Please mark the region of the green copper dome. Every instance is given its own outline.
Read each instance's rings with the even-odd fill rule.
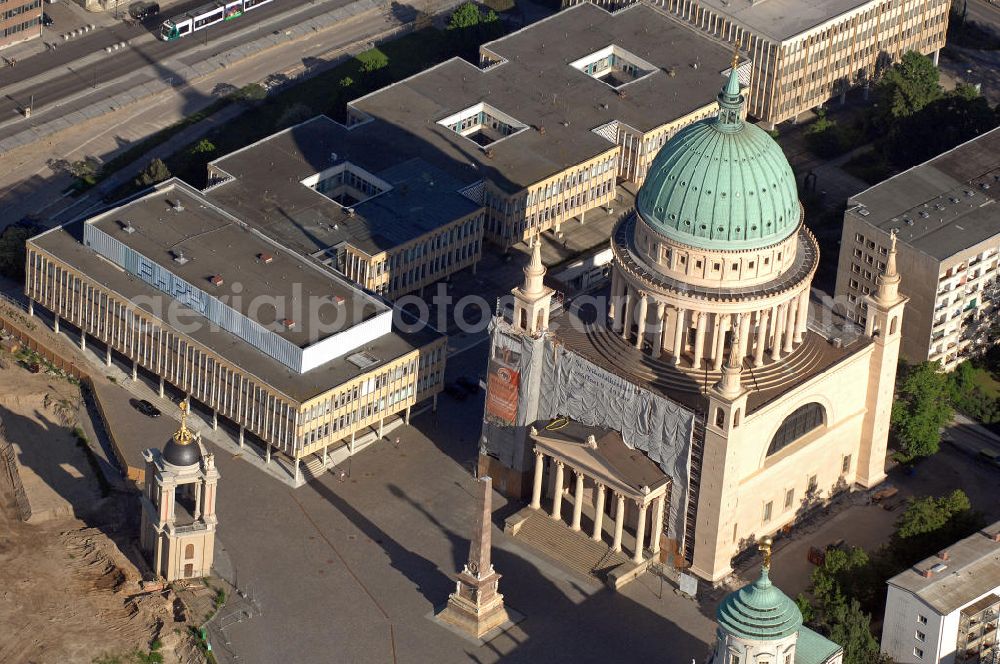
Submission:
[[[707,249],[748,249],[769,245],[788,237],[798,227],[800,212],[795,176],[780,147],[765,131],[741,118],[743,99],[740,93],[735,67],[719,96],[719,116],[700,121],[684,128],[665,144],[653,161],[638,195],[637,208],[647,223],[660,233],[680,243]]]
[[[717,611],[717,621],[721,629],[740,638],[759,641],[779,640],[789,636],[798,631],[802,624],[803,619],[800,611],[794,602],[771,582],[768,575],[768,568],[763,566],[758,580],[727,596]]]

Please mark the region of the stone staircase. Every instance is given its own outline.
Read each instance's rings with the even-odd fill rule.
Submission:
[[[327,471],[327,467],[323,463],[322,457],[317,455],[311,455],[309,459],[300,465],[300,471],[305,482],[312,480],[321,476]]]
[[[552,519],[546,513],[529,508],[525,508],[509,519],[505,531],[514,536],[519,541],[532,547],[574,572],[583,576],[595,577],[604,583],[609,572],[615,568],[630,562],[629,558],[622,552],[613,552],[606,543],[593,541],[585,533],[572,531],[565,522]],[[518,523],[515,528],[508,527],[512,523]]]

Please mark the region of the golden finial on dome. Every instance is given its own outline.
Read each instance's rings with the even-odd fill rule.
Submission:
[[[735,71],[739,63],[739,55],[740,43],[738,39],[734,45],[732,61],[731,66]]]
[[[180,428],[173,434],[173,438],[176,443],[180,445],[186,445],[193,442],[194,436],[191,431],[187,428],[186,423],[189,411],[189,405],[187,400],[182,400],[179,405],[181,412],[181,419]]]
[[[759,541],[758,547],[763,556],[763,567],[770,569],[771,565],[771,558],[773,539],[769,536],[765,536]]]

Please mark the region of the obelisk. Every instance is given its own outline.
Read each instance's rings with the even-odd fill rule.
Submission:
[[[509,618],[503,602],[503,597],[498,591],[499,574],[494,570],[491,560],[492,496],[492,482],[489,476],[477,478],[476,485],[480,500],[471,539],[468,562],[457,576],[456,591],[450,595],[447,605],[436,617],[475,638],[482,638],[485,634],[507,622]]]

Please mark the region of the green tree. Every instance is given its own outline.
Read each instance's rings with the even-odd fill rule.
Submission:
[[[891,416],[892,429],[898,448],[895,457],[903,463],[921,457],[931,456],[939,450],[941,428],[952,419],[953,413],[947,376],[939,370],[938,362],[925,362],[907,369],[897,391],[897,398],[894,403]]]
[[[481,23],[483,18],[479,9],[475,3],[471,2],[466,2],[461,5],[452,13],[447,26],[447,30],[463,30],[475,27]],[[492,12],[495,18],[495,12]]]
[[[883,117],[889,119],[909,117],[944,94],[939,82],[939,72],[930,59],[916,51],[909,51],[903,55],[902,59],[887,71],[879,81],[876,88],[876,94]]]
[[[203,138],[194,145],[190,151],[194,154],[202,154],[211,153],[216,151],[216,147],[210,140]]]
[[[340,79],[339,84],[341,88],[348,88],[354,85],[354,80],[349,76],[345,76],[344,78]]]
[[[136,183],[140,186],[147,187],[163,181],[171,177],[171,173],[165,163],[160,158],[154,158],[140,174],[136,179]]]
[[[241,88],[232,94],[232,98],[237,101],[246,102],[250,102],[263,100],[267,95],[267,90],[261,85],[256,83],[252,83]]]
[[[871,664],[879,659],[881,655],[879,646],[872,633],[870,615],[863,611],[858,600],[853,599],[841,606],[837,606],[830,617],[829,638],[844,648],[843,664]]]
[[[931,496],[917,498],[912,500],[898,522],[896,534],[902,539],[906,539],[940,530],[955,516],[971,509],[971,504],[966,494],[961,489],[957,489],[950,494],[939,498]]]
[[[357,55],[357,59],[360,65],[360,71],[364,73],[371,73],[385,68],[389,66],[389,58],[384,52],[377,48],[372,48]]]

